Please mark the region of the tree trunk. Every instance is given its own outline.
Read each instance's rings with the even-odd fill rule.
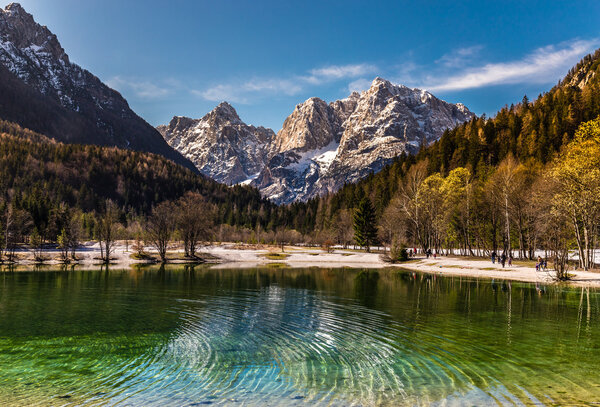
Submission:
[[[508,207],[508,193],[505,193],[505,216],[506,228],[507,250],[510,254],[511,251],[510,232],[509,212]]]
[[[576,218],[573,214],[572,220],[574,228],[577,243],[578,247],[579,259],[579,263],[580,267],[583,267],[583,260],[584,256],[582,244],[581,233],[579,229],[579,226]]]

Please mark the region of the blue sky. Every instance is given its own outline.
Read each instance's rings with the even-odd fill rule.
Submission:
[[[56,34],[72,60],[98,76],[125,96],[134,110],[153,125],[167,123],[174,114],[200,118],[222,100],[231,102],[245,122],[278,130],[295,105],[314,95],[330,101],[345,97],[353,90],[366,89],[374,77],[378,76],[412,87],[425,88],[444,100],[464,103],[476,113],[492,115],[505,104],[519,101],[525,93],[532,99],[552,86],[582,57],[600,46],[598,23],[600,2],[596,1],[362,1],[346,1],[172,0],[168,1],[140,0],[19,0],[24,8]]]

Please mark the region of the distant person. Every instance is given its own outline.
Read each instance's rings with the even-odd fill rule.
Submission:
[[[512,265],[512,263],[513,259],[511,254],[508,259],[508,266],[511,267]]]
[[[547,271],[547,259],[544,259],[543,263],[543,267],[545,272]]]
[[[506,259],[506,255],[503,253],[501,257],[501,263],[503,268],[505,267]]]
[[[495,251],[493,251],[491,255],[491,259],[493,264],[495,264],[496,256],[497,256]]]

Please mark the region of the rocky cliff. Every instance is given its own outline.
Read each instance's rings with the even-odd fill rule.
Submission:
[[[426,145],[438,139],[445,131],[475,116],[463,105],[444,102],[426,91],[393,84],[387,80],[376,78],[369,89],[361,93],[354,92],[348,98],[328,103],[318,98],[311,98],[296,107],[276,136],[271,130],[245,125],[230,105],[224,102],[202,119],[175,117],[168,126],[160,126],[159,130],[170,145],[192,161],[205,174],[219,181],[230,183],[246,182],[258,187],[263,195],[278,203],[287,203],[306,200],[325,193],[337,191],[344,183],[357,181],[371,172],[376,172],[401,153],[416,153],[421,145]]]
[[[369,89],[359,94],[354,92],[349,98],[328,104],[318,99],[310,99],[296,108],[277,135],[269,162],[254,183],[264,195],[278,202],[287,203],[298,200],[306,200],[318,195],[336,191],[345,183],[357,181],[371,172],[377,172],[395,157],[403,153],[416,153],[422,144],[428,144],[438,139],[445,130],[472,118],[473,114],[462,104],[453,105],[436,98],[428,92],[393,84],[381,78],[376,78]]]
[[[157,127],[159,131],[170,146],[177,150],[194,163],[200,172],[220,182],[228,184],[249,183],[255,178],[265,166],[268,158],[270,145],[275,136],[272,130],[261,127],[249,126],[242,122],[234,108],[225,102],[219,105],[211,112],[200,119],[193,119],[185,117],[174,117],[168,125]]]

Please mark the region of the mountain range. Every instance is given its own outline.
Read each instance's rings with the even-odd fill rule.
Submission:
[[[412,153],[440,138],[444,131],[473,118],[473,114],[463,105],[446,103],[426,91],[393,84],[383,78],[376,78],[369,89],[361,93],[355,92],[345,99],[328,103],[316,97],[297,105],[278,132],[244,123],[230,104],[224,102],[200,119],[177,116],[167,125],[154,128],[133,112],[124,98],[91,73],[72,62],[54,34],[46,27],[41,25],[16,2],[0,10],[0,118],[66,143],[89,144],[117,147],[158,154],[224,184],[248,184],[259,189],[262,195],[279,204],[308,200],[321,195],[334,192],[344,185],[361,179],[371,172],[377,172],[397,156],[406,153]]]
[[[168,125],[158,127],[159,131],[171,146],[193,162],[202,173],[221,182],[250,184],[258,188],[262,194],[277,203],[304,201],[323,194],[335,192],[346,183],[355,182],[371,172],[377,172],[397,156],[406,153],[416,153],[422,145],[427,145],[438,139],[446,130],[473,118],[473,114],[463,105],[444,102],[426,91],[393,84],[383,78],[375,78],[369,89],[361,93],[353,92],[348,98],[328,103],[318,98],[311,98],[296,107],[277,133],[263,127],[250,126],[244,123],[230,104],[223,102],[203,118],[174,117]]]

